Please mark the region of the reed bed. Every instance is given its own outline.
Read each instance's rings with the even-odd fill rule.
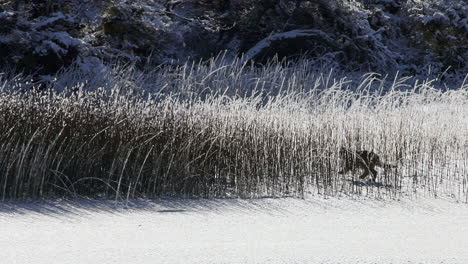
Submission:
[[[45,88],[38,90],[25,78],[11,75],[0,80],[0,199],[25,199],[63,196],[112,197],[116,199],[162,196],[205,197],[245,197],[288,196],[305,197],[309,195],[391,197],[446,196],[468,203],[468,85],[463,83],[452,89],[438,89],[437,80],[423,81],[413,78],[367,74],[353,79],[331,72],[324,74],[313,70],[307,62],[286,65],[280,62],[271,63],[261,67],[234,62],[227,64],[215,61],[156,70],[142,74],[128,68],[119,68],[97,75],[87,75],[74,69],[61,73]],[[359,173],[337,174],[343,165],[337,151],[342,148],[374,150],[386,162],[397,165],[397,169],[379,170],[377,184],[358,179]]]

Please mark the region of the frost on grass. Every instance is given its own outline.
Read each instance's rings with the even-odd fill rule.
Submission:
[[[330,72],[325,74],[312,70],[310,60],[291,65],[274,62],[262,67],[250,66],[240,61],[225,65],[214,61],[207,64],[191,64],[153,71],[146,75],[127,68],[117,68],[94,75],[71,69],[51,79],[53,85],[46,91],[35,91],[26,80],[5,74],[0,99],[1,136],[0,193],[3,199],[58,196],[104,196],[118,199],[159,195],[168,196],[215,197],[304,196],[308,194],[335,195],[364,195],[372,197],[398,197],[406,195],[450,196],[454,199],[466,201],[468,197],[467,174],[467,126],[468,94],[466,81],[446,91],[434,88],[444,84],[439,80],[419,80],[415,78],[372,74],[351,78]],[[359,172],[339,175],[341,168],[338,151],[341,146],[356,149],[374,150],[385,162],[397,164],[397,168],[379,172],[377,185],[358,180]]]

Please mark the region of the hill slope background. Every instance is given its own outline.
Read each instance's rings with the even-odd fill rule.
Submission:
[[[118,61],[140,65],[181,65],[190,60],[208,59],[224,51],[230,59],[243,53],[247,59],[263,62],[276,55],[290,59],[305,54],[319,65],[357,71],[399,72],[412,75],[425,75],[445,72],[466,73],[468,57],[468,6],[464,0],[436,1],[376,0],[335,0],[331,1],[283,0],[234,0],[198,1],[190,0],[168,1],[123,0],[89,1],[62,0],[54,1],[7,1],[0,2],[0,65],[20,71],[42,75],[50,75],[76,61],[84,70],[91,70],[108,63]]]

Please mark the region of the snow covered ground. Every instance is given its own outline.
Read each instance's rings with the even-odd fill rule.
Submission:
[[[194,200],[172,199],[142,200],[133,201],[128,204],[100,201],[4,203],[0,205],[0,263],[61,263],[265,263],[468,263],[468,205],[441,199],[396,200],[346,199],[313,197],[304,200],[289,198],[274,199],[270,198],[250,200]]]

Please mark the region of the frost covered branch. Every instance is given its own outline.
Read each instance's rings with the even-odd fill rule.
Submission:
[[[317,37],[326,42],[330,43],[334,40],[328,34],[320,30],[310,29],[304,30],[295,30],[273,34],[259,42],[251,48],[244,54],[243,59],[244,61],[248,61],[253,59],[265,50],[271,47],[272,44],[277,41],[282,41],[290,39],[303,38],[307,38],[311,37],[315,38]]]

